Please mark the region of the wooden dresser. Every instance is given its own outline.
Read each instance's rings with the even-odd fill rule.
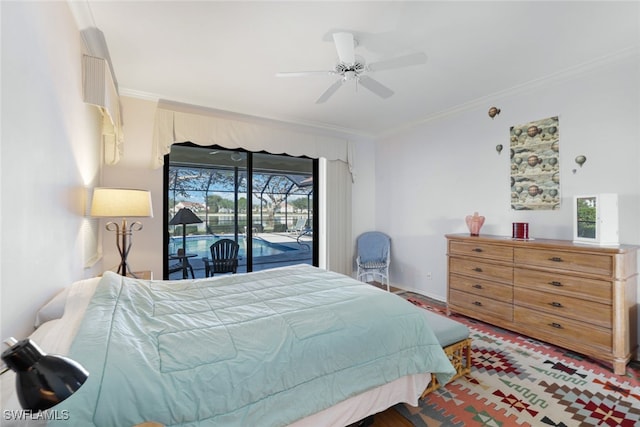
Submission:
[[[560,346],[610,364],[616,374],[623,375],[637,345],[637,245],[604,246],[577,244],[570,241],[541,239],[519,240],[501,236],[474,236],[460,234],[446,236],[448,241],[448,310]]]

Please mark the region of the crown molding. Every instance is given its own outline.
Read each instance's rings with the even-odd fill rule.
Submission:
[[[119,92],[120,96],[125,96],[155,102],[156,102],[163,97],[156,94],[151,93],[137,90],[128,88],[124,88],[120,87]]]
[[[489,103],[502,99],[524,93],[538,88],[563,82],[580,76],[609,65],[623,62],[629,59],[640,56],[640,48],[636,47],[630,47],[582,63],[548,75],[472,100],[435,113],[423,118],[388,130],[380,133],[376,137],[376,139],[388,137],[426,123],[438,120],[470,110],[485,106]]]
[[[484,96],[469,101],[434,113],[421,119],[406,123],[379,133],[366,133],[350,129],[334,127],[319,123],[292,121],[269,117],[261,117],[259,118],[300,126],[307,126],[339,134],[348,135],[357,139],[374,140],[388,137],[421,125],[481,107],[493,102],[537,89],[546,86],[560,83],[580,76],[609,65],[622,62],[632,58],[640,56],[640,47],[630,47],[582,63],[536,79]],[[121,96],[126,96],[156,102],[165,98],[157,94],[121,87],[119,91]],[[251,116],[248,114],[226,111],[226,113],[238,116]],[[255,120],[258,116],[252,116]]]

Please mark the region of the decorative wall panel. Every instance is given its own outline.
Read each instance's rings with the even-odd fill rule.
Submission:
[[[560,206],[559,142],[559,122],[557,116],[510,127],[511,186],[511,206],[513,210],[558,210]]]

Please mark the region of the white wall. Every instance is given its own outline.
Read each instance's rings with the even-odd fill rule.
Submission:
[[[84,269],[84,189],[97,184],[99,177],[101,116],[96,108],[83,103],[81,80],[81,44],[78,30],[66,2],[1,2],[2,69],[1,155],[0,186],[1,204],[0,237],[0,274],[1,336],[22,338],[32,331],[35,310],[60,289],[81,278],[93,276],[101,268],[100,264]]]
[[[156,169],[151,169],[152,155],[152,143],[154,116],[157,102],[126,97],[121,97],[125,137],[124,152],[121,160],[118,164],[111,166],[104,165],[102,186],[146,189],[151,191],[154,218],[139,218],[143,226],[142,230],[133,233],[131,251],[127,260],[130,267],[133,271],[151,270],[155,279],[162,279],[162,258],[163,252],[162,241],[163,229],[162,225],[163,181],[162,168]],[[121,260],[116,248],[114,232],[103,231],[104,266],[106,270],[116,270]]]
[[[362,140],[355,144],[354,167],[355,173],[352,191],[352,228],[353,246],[355,252],[355,239],[364,232],[377,229],[375,221],[376,216],[375,207],[376,196],[375,185],[376,177],[375,173],[376,155],[375,144],[371,141]]]
[[[442,300],[446,299],[446,243],[444,235],[448,233],[468,233],[463,217],[476,211],[487,218],[481,234],[511,235],[511,223],[517,221],[530,222],[530,237],[572,239],[571,200],[574,195],[604,192],[618,193],[621,243],[640,244],[640,172],[640,59],[637,55],[624,57],[579,74],[561,76],[486,102],[479,106],[427,122],[401,134],[378,141],[376,152],[376,227],[392,236],[392,284]],[[561,185],[562,207],[556,211],[511,211],[510,205],[509,127],[556,115],[559,116]],[[492,121],[486,113],[492,104],[502,109],[502,113]],[[581,153],[589,159],[581,169],[573,160]],[[504,149],[499,156],[494,148],[503,143]]]

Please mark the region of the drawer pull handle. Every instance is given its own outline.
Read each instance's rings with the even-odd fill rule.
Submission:
[[[478,301],[475,301],[474,300],[473,305],[478,306],[482,306],[482,303]]]
[[[559,287],[563,286],[561,282],[557,281],[553,281],[548,283],[553,286]]]
[[[563,329],[562,325],[558,323],[557,323],[554,322],[549,325],[552,327],[558,329]]]
[[[552,257],[548,259],[551,261],[556,262],[563,262],[562,258],[560,257]]]
[[[562,308],[564,306],[561,303],[557,302],[551,302],[550,305],[554,307]]]
[[[475,284],[471,287],[478,289],[483,289],[483,286],[480,284]]]
[[[483,271],[482,268],[478,267],[475,267],[473,270],[476,272],[481,272]]]
[[[481,248],[474,248],[473,251],[475,252],[479,252],[477,253],[483,252],[483,249]]]

